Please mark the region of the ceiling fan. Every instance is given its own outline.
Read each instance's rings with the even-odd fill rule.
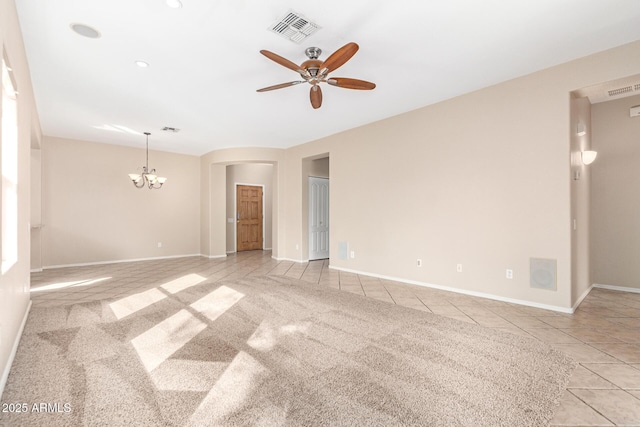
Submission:
[[[356,43],[351,42],[340,48],[332,54],[324,61],[317,59],[323,51],[316,47],[310,47],[305,50],[305,53],[309,59],[298,65],[272,52],[265,50],[261,50],[260,53],[275,62],[300,74],[303,80],[289,82],[258,89],[257,92],[264,92],[296,85],[307,82],[311,85],[310,94],[310,101],[314,109],[320,108],[322,104],[322,91],[319,83],[327,83],[333,86],[344,88],[360,90],[371,90],[375,88],[375,84],[367,81],[349,78],[335,77],[328,77],[328,74],[343,65],[358,51],[359,47]]]

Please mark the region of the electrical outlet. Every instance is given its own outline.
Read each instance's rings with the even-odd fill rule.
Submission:
[[[422,267],[422,261],[421,259],[417,259],[417,267]]]
[[[462,272],[462,264],[457,264],[456,269],[457,272]]]
[[[157,245],[158,248],[161,248],[162,246],[162,242],[158,242]]]
[[[352,250],[350,252],[350,258],[354,259],[355,257],[355,252],[356,251]]]
[[[508,269],[506,271],[506,278],[509,279],[513,279],[513,271],[514,270]]]
[[[296,250],[299,250],[299,244],[296,244],[295,247]]]

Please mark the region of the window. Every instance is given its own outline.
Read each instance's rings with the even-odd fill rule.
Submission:
[[[6,273],[17,261],[18,243],[18,213],[17,196],[18,174],[18,132],[16,86],[12,78],[11,69],[3,57],[2,66],[2,107],[0,111],[2,116],[1,149],[2,159],[1,163],[2,179],[2,215],[1,219],[2,233],[2,274]]]

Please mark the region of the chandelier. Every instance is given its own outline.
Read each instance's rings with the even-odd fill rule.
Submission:
[[[143,132],[146,136],[146,165],[142,167],[142,173],[133,173],[128,175],[137,189],[138,188],[143,188],[146,184],[149,189],[159,189],[166,182],[167,178],[157,176],[155,169],[149,169],[148,164],[148,138],[150,134],[149,132]]]

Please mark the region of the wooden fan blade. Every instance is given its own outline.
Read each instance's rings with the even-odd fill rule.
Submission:
[[[321,107],[322,103],[322,92],[320,86],[316,85],[315,85],[311,87],[310,96],[311,103],[314,109],[317,109]]]
[[[257,92],[264,92],[283,88],[288,87],[302,83],[306,82],[304,81],[291,81],[293,82],[284,83],[267,87],[263,88],[257,90]]]
[[[296,64],[272,52],[265,50],[261,50],[260,53],[275,62],[283,66],[299,73],[304,73],[304,71]]]
[[[332,77],[326,80],[331,85],[343,88],[353,89],[360,90],[373,90],[376,86],[375,84],[367,81],[349,78]]]
[[[327,74],[327,73],[335,70],[344,64],[358,51],[359,47],[356,43],[352,42],[342,47],[329,56],[324,62],[321,68],[321,74]]]

